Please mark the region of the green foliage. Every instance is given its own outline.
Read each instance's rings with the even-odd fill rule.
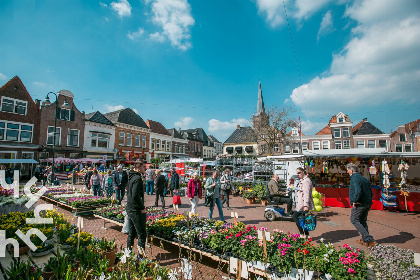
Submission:
[[[42,273],[41,269],[35,267],[31,264],[29,260],[27,262],[23,262],[20,258],[15,259],[14,257],[9,268],[6,269],[5,272],[9,280],[19,280],[23,279],[32,280],[37,280],[42,279]]]

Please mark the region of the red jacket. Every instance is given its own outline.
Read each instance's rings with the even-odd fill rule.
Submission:
[[[199,198],[203,197],[202,196],[202,189],[201,182],[200,180],[194,181],[194,179],[190,179],[189,183],[188,181],[187,192],[187,197],[190,198],[194,198],[195,188],[196,184],[198,184],[199,194]]]

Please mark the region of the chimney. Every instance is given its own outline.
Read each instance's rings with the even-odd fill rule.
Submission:
[[[35,102],[37,109],[40,109],[41,101],[42,100],[36,99]]]
[[[178,132],[181,133],[181,128],[179,126]]]
[[[240,127],[239,123],[237,126],[237,129],[241,128]]]

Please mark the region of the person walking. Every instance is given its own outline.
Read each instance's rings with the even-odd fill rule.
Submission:
[[[5,165],[1,165],[1,170],[4,170],[5,172],[5,181],[7,184],[11,184],[12,183],[11,179],[11,175],[9,170],[8,169]]]
[[[149,195],[153,195],[154,191],[154,186],[155,172],[152,167],[152,165],[149,165],[149,166],[145,173],[146,179],[146,194]]]
[[[107,198],[112,197],[112,196],[114,192],[112,175],[112,171],[110,170],[108,170],[106,174],[103,178],[102,183],[102,189]]]
[[[173,194],[174,190],[180,189],[179,188],[179,176],[177,172],[176,173],[175,168],[171,168],[170,171],[171,172],[170,185],[171,196],[175,195]]]
[[[194,172],[193,174],[193,178],[189,180],[187,187],[187,196],[189,199],[192,207],[191,208],[191,213],[196,214],[196,209],[198,202],[202,197],[202,187],[201,182],[198,177],[198,172]]]
[[[299,216],[305,212],[307,212],[310,210],[314,210],[314,204],[312,196],[312,191],[313,185],[306,172],[302,167],[298,167],[296,172],[300,179],[296,193],[296,204],[295,211],[293,214],[293,219],[295,222],[302,238],[309,238],[309,231],[304,231],[299,222]]]
[[[86,172],[84,176],[84,180],[87,190],[90,191],[90,180],[93,173],[92,170],[92,168],[90,167],[86,169]]]
[[[158,201],[159,197],[160,197],[162,205],[162,210],[165,206],[164,193],[164,191],[167,186],[167,181],[165,177],[161,172],[160,170],[156,170],[156,176],[155,183],[156,187],[155,192],[155,207],[158,207]]]
[[[118,205],[121,205],[121,201],[124,199],[126,185],[128,181],[128,176],[126,171],[122,169],[121,165],[117,166],[117,170],[112,173],[113,186],[116,193],[116,197],[118,201]]]
[[[216,169],[213,173],[212,177],[209,177],[206,182],[205,187],[206,191],[207,191],[206,195],[210,195],[213,194],[213,202],[210,207],[209,210],[209,214],[208,212],[209,219],[211,219],[213,214],[214,206],[216,204],[218,208],[220,220],[224,222],[223,208],[220,196],[221,186],[220,187],[219,173]]]
[[[221,186],[221,190],[222,190],[224,195],[224,199],[222,201],[222,206],[226,201],[227,209],[228,210],[232,210],[229,205],[229,198],[230,192],[232,189],[232,185],[231,180],[230,171],[227,167],[225,170],[225,173],[221,176],[220,180]]]
[[[128,227],[127,248],[131,251],[134,244],[134,240],[137,235],[138,241],[138,246],[139,254],[146,258],[145,247],[147,234],[146,227],[146,214],[144,202],[144,189],[143,185],[142,174],[145,172],[146,166],[142,160],[136,163],[133,171],[129,171],[128,175],[127,194],[127,201],[126,210],[128,218]]]
[[[367,217],[372,205],[372,192],[369,180],[360,174],[357,166],[353,162],[346,165],[347,172],[350,176],[349,197],[351,208],[351,214],[350,219],[351,223],[355,226],[362,238],[361,240],[355,241],[370,248],[377,244],[374,239],[369,233],[367,222]]]
[[[102,180],[102,176],[97,173],[99,172],[95,169],[94,168],[90,179],[90,185],[93,189],[93,192],[94,196],[101,196],[101,190]]]
[[[166,182],[166,185],[163,192],[163,196],[166,197],[167,190],[169,186],[169,177],[167,172],[165,171],[167,170],[162,170],[161,173],[165,178]]]
[[[268,188],[270,195],[270,196],[274,197],[274,199],[280,203],[286,203],[287,207],[287,211],[286,216],[291,216],[292,214],[293,199],[290,197],[288,197],[289,191],[288,191],[284,189],[280,188],[279,183],[278,185],[279,178],[277,174],[274,174],[268,184]]]

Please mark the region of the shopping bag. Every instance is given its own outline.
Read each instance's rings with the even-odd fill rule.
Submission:
[[[180,196],[173,196],[173,204],[176,205],[180,205],[181,204],[181,200]]]
[[[316,227],[316,217],[314,214],[310,213],[302,213],[299,217],[299,223],[303,230],[306,231],[313,231]]]
[[[212,207],[213,203],[213,195],[206,195],[205,198],[204,205],[207,207]]]

